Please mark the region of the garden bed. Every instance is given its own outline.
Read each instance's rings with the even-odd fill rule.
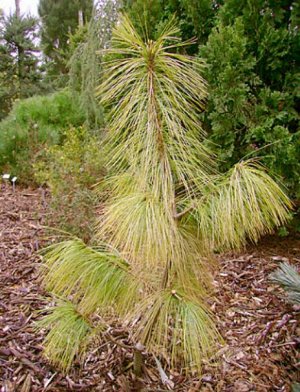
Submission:
[[[165,370],[171,382],[163,386],[160,373],[151,354],[145,355],[144,375],[138,380],[132,372],[132,351],[124,347],[129,344],[127,331],[118,325],[109,332],[113,339],[94,346],[82,362],[76,362],[67,376],[48,363],[42,355],[42,334],[35,331],[34,322],[40,317],[38,311],[44,308],[50,300],[45,297],[38,274],[40,259],[36,251],[42,247],[46,240],[43,225],[48,212],[45,200],[40,190],[18,189],[14,193],[10,187],[2,188],[0,194],[0,378],[1,392],[62,391],[157,391],[164,390],[185,391],[234,391],[238,392],[257,391],[289,391],[292,383],[300,379],[300,359],[299,344],[300,340],[299,309],[285,303],[283,292],[268,281],[268,277],[281,261],[289,260],[293,264],[300,265],[300,239],[294,236],[284,238],[272,237],[266,238],[257,246],[249,246],[245,252],[220,256],[214,282],[216,293],[210,303],[217,320],[217,324],[226,342],[219,350],[212,364],[204,364],[202,377],[185,377],[180,370],[174,371]]]

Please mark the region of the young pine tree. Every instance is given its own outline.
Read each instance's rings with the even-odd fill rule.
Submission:
[[[128,322],[135,320],[132,337],[160,357],[170,358],[171,365],[200,370],[203,359],[209,357],[221,339],[206,301],[210,291],[210,279],[209,262],[214,250],[238,249],[248,240],[257,241],[262,234],[271,232],[273,227],[287,221],[290,202],[280,188],[255,160],[241,161],[225,175],[218,174],[215,167],[216,159],[202,141],[205,136],[198,119],[206,98],[206,83],[200,75],[201,63],[190,57],[180,54],[180,49],[190,42],[181,43],[177,38],[179,30],[170,22],[156,41],[141,38],[127,17],[123,16],[113,31],[111,48],[106,51],[107,59],[102,83],[98,90],[102,104],[108,109],[108,128],[105,144],[108,175],[99,187],[103,195],[103,209],[95,234],[96,247],[90,247],[77,239],[72,239],[50,246],[45,253],[46,272],[45,281],[48,290],[60,299],[58,303],[44,319],[42,325],[51,328],[45,340],[45,352],[54,363],[68,370],[75,355],[86,347],[86,343],[96,333],[101,336],[113,314]],[[95,313],[102,316],[103,324],[100,328],[93,323]]]

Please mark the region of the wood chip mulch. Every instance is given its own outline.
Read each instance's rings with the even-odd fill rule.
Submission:
[[[39,190],[17,189],[14,193],[11,188],[2,186],[0,193],[0,392],[117,391],[125,392],[138,391],[214,391],[237,392],[291,391],[292,382],[300,381],[300,342],[299,307],[288,305],[284,299],[285,295],[280,289],[269,282],[268,277],[281,261],[288,261],[300,267],[300,237],[283,238],[273,237],[264,239],[258,246],[250,246],[244,253],[219,256],[219,269],[215,273],[216,296],[211,301],[211,306],[216,316],[219,329],[225,340],[224,346],[219,350],[212,364],[204,364],[201,378],[195,376],[187,378],[178,370],[165,370],[169,382],[163,384],[161,373],[150,355],[146,355],[143,378],[137,379],[132,372],[132,352],[111,340],[94,346],[83,362],[76,362],[67,376],[47,362],[42,353],[42,333],[35,332],[34,323],[40,316],[38,311],[44,308],[49,301],[45,296],[38,275],[40,259],[36,251],[43,246],[43,226],[47,212],[44,198]],[[116,327],[110,334],[117,340],[126,343],[127,332]]]

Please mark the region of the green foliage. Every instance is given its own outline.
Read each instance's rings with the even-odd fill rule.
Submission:
[[[0,166],[3,170],[7,170],[17,175],[22,183],[33,182],[33,172],[32,165],[43,151],[45,146],[59,143],[62,139],[63,130],[72,125],[76,126],[83,123],[84,119],[83,113],[78,108],[78,104],[76,101],[76,97],[72,97],[68,91],[62,91],[51,95],[45,96],[38,96],[17,102],[8,117],[3,120],[0,124]]]
[[[7,17],[0,16],[0,52],[1,56],[0,69],[0,121],[4,118],[12,108],[13,103],[16,99],[30,96],[42,92],[43,88],[41,81],[42,76],[37,56],[38,48],[36,44],[38,33],[37,29],[38,27],[36,18],[28,16],[19,17],[15,14]]]
[[[297,304],[300,304],[300,276],[296,268],[288,263],[281,263],[279,267],[271,276],[271,280],[276,283],[280,285],[287,293],[289,302]]]
[[[150,38],[155,38],[159,24],[161,24],[162,20],[165,15],[164,6],[161,0],[135,0],[137,1],[129,0],[124,0],[123,5],[124,11],[128,12],[128,14],[133,22],[136,28],[140,34],[146,34]]]
[[[298,383],[293,383],[292,386],[292,392],[300,392],[300,384]]]
[[[288,229],[284,226],[283,226],[279,228],[277,234],[281,237],[286,237],[290,234],[289,233]]]
[[[208,90],[209,94],[206,112],[203,116],[203,127],[208,131],[210,138],[215,144],[215,150],[220,159],[219,167],[225,171],[247,154],[261,157],[264,164],[273,172],[282,178],[293,198],[299,198],[300,192],[300,165],[299,102],[299,5],[296,1],[232,0],[219,1],[162,0],[125,0],[123,5],[140,33],[145,31],[145,25],[149,37],[154,39],[160,30],[175,13],[180,30],[180,36],[184,39],[197,38],[197,43],[186,49],[188,53],[200,53],[200,57],[206,60],[207,68],[204,74],[209,86]]]
[[[92,187],[96,182],[100,180],[104,173],[103,164],[103,155],[99,141],[95,136],[91,136],[85,127],[67,129],[62,135],[63,140],[62,144],[50,146],[44,152],[42,160],[34,165],[36,181],[40,184],[46,184],[51,192],[51,202],[52,215],[51,213],[49,224],[58,226],[62,229],[66,230],[82,238],[87,241],[90,237],[92,232],[92,225],[95,214],[97,199],[96,194],[92,191]]]
[[[214,20],[218,10],[219,2],[214,1],[210,0],[195,1],[195,2],[188,0],[180,0],[179,3],[181,8],[184,12],[181,18],[181,31],[182,29],[182,24],[184,23],[188,26],[184,29],[187,39],[192,35],[197,36],[199,44],[206,42],[208,36],[214,24]]]
[[[66,74],[68,69],[66,65],[66,59],[68,58],[69,34],[74,34],[79,24],[79,12],[82,10],[83,20],[86,24],[90,19],[93,7],[93,1],[91,0],[70,1],[66,0],[40,0],[39,2],[38,11],[42,21],[41,44],[48,63],[48,71],[54,78],[59,76],[59,74]]]
[[[72,300],[86,318],[98,313],[106,314],[109,306],[135,328],[135,337],[157,354],[172,359],[173,364],[180,363],[187,372],[191,368],[200,371],[203,360],[207,359],[222,339],[216,329],[206,301],[211,289],[210,267],[206,261],[212,259],[214,249],[237,248],[245,244],[246,239],[257,241],[260,235],[287,221],[290,202],[282,190],[254,160],[240,162],[224,175],[217,172],[215,158],[204,142],[205,134],[199,121],[207,94],[205,81],[201,76],[203,62],[181,53],[190,42],[183,42],[178,38],[179,32],[173,21],[167,22],[156,41],[140,36],[125,14],[114,28],[110,47],[106,51],[103,79],[98,89],[101,102],[107,109],[108,129],[104,141],[104,158],[108,172],[99,185],[103,203],[94,241],[100,249],[93,249],[76,240],[54,244],[45,254],[46,271],[45,282],[51,291]],[[52,348],[51,331],[47,343],[49,356]]]
[[[87,122],[91,128],[96,128],[103,125],[104,121],[103,114],[103,109],[99,104],[95,96],[95,90],[99,82],[99,76],[102,71],[102,55],[101,51],[107,46],[111,38],[111,31],[117,17],[117,12],[118,6],[117,2],[111,1],[101,1],[95,8],[91,19],[87,27],[82,28],[78,30],[77,34],[71,37],[71,45],[77,37],[82,35],[83,39],[75,48],[72,53],[69,63],[70,70],[69,77],[70,75],[69,85],[72,91],[79,93],[81,107],[86,114]]]
[[[291,28],[291,23],[295,18],[298,7],[291,1],[266,1],[256,0],[246,1],[228,0],[220,7],[215,27],[212,31],[205,46],[200,48],[200,55],[205,58],[208,64],[206,75],[209,85],[209,93],[208,108],[205,120],[205,128],[209,130],[211,137],[222,160],[221,167],[226,169],[247,154],[262,157],[264,162],[273,172],[282,177],[292,196],[297,198],[300,194],[299,168],[300,146],[299,119],[297,108],[299,101],[299,91],[296,87],[299,82],[299,73],[297,67],[298,60],[296,52],[299,45],[299,35],[296,27]]]
[[[212,140],[223,148],[219,154],[220,159],[225,162],[227,168],[236,159],[239,151],[237,147],[240,142],[241,134],[251,120],[251,110],[253,110],[251,104],[248,100],[248,95],[250,91],[250,86],[257,82],[253,73],[253,69],[255,65],[255,60],[253,56],[247,52],[247,37],[244,36],[244,27],[241,19],[237,19],[233,26],[227,26],[225,27],[221,25],[214,29],[208,40],[207,46],[201,50],[201,55],[205,57],[208,64],[208,68],[206,73],[210,87],[210,91],[207,116],[213,131]]]
[[[123,7],[130,17],[139,33],[147,35],[149,38],[154,39],[158,36],[162,27],[175,15],[177,22],[180,27],[180,31],[178,32],[183,40],[189,39],[196,36],[199,43],[205,42],[213,24],[217,9],[217,5],[215,1],[209,0],[196,1],[184,0],[123,0]],[[194,54],[197,50],[197,45],[192,45],[185,50]]]

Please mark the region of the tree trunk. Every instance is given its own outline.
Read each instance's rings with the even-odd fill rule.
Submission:
[[[20,18],[20,0],[15,0],[16,14],[17,18]]]
[[[82,27],[84,24],[83,14],[83,10],[81,9],[79,9],[78,14],[78,23],[79,27]]]

